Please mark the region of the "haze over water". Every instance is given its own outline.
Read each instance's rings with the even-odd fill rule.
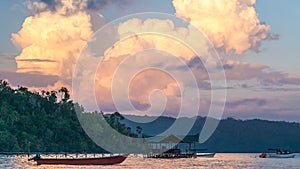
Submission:
[[[22,168],[39,169],[74,168],[110,168],[117,169],[148,168],[158,168],[162,169],[167,168],[186,168],[190,169],[197,168],[203,169],[207,168],[211,168],[240,169],[238,168],[244,169],[261,168],[270,169],[268,168],[277,169],[285,169],[296,169],[300,168],[300,154],[296,154],[296,157],[292,159],[264,159],[258,158],[259,154],[255,153],[251,154],[239,154],[219,153],[213,158],[199,158],[177,159],[156,159],[137,157],[129,157],[122,163],[118,165],[108,166],[73,166],[61,165],[53,166],[43,165],[39,166],[35,165],[35,163],[27,161],[27,156],[21,157],[12,157],[0,156],[0,168]]]

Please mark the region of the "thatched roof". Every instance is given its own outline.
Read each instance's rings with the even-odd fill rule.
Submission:
[[[172,135],[164,136],[158,136],[147,138],[145,139],[149,142],[156,143],[189,143],[198,142],[199,138],[199,134],[193,135],[182,136],[178,136],[171,134]]]
[[[168,136],[159,141],[161,143],[177,143],[182,142],[182,139],[172,134]]]

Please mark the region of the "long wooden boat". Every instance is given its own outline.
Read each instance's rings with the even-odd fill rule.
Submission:
[[[33,160],[37,162],[37,165],[112,165],[121,163],[128,157],[125,155],[121,155],[104,157],[90,158],[41,158],[40,155],[36,155],[36,156],[27,160]]]

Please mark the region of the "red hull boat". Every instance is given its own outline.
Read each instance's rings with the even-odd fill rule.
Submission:
[[[58,158],[60,159],[54,158],[42,158],[38,155],[28,160],[33,160],[37,162],[37,165],[78,165],[112,165],[121,163],[128,157],[119,155],[117,156],[104,157],[94,158],[73,158],[75,159],[69,158]]]

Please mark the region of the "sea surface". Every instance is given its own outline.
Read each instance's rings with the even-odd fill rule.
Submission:
[[[15,157],[0,156],[0,168],[2,169],[9,168],[14,169],[18,168],[39,169],[54,169],[58,168],[63,169],[73,168],[94,169],[100,168],[107,169],[111,168],[114,169],[133,169],[137,168],[146,169],[163,169],[176,168],[191,169],[195,168],[206,169],[216,168],[233,169],[251,169],[255,168],[262,169],[300,169],[300,154],[296,154],[296,158],[286,159],[264,159],[258,158],[258,154],[237,154],[217,153],[214,158],[200,158],[178,159],[158,159],[144,158],[141,156],[130,156],[122,163],[117,165],[109,166],[73,166],[61,165],[49,166],[44,165],[38,166],[33,162],[27,162],[28,156],[13,156]]]

